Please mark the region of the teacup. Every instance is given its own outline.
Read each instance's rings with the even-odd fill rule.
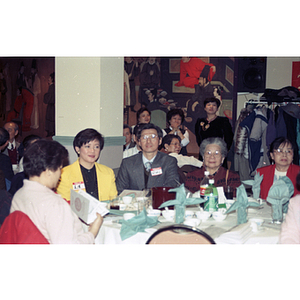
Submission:
[[[194,212],[190,210],[186,210],[185,213],[185,219],[188,219],[193,217],[194,213]]]
[[[127,205],[123,203],[120,203],[119,206],[119,210],[124,211],[125,210]]]
[[[251,222],[252,222],[256,223],[258,227],[260,227],[264,221],[263,219],[257,218],[252,218],[248,220]]]
[[[216,211],[212,213],[213,218],[217,221],[222,221],[226,219],[227,215],[228,214],[224,214],[223,211]]]
[[[211,213],[207,211],[197,211],[196,214],[197,218],[201,220],[203,221],[201,222],[207,221],[208,219],[211,215]]]
[[[128,220],[134,217],[136,215],[133,213],[125,213],[123,216],[123,218],[124,220]]]
[[[123,202],[125,203],[123,204],[130,204],[132,200],[132,197],[130,196],[124,196],[125,197],[122,197]]]
[[[173,221],[174,220],[175,212],[174,210],[163,210],[162,213],[163,217],[167,220],[169,221]]]

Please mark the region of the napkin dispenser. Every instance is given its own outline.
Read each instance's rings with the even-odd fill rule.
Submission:
[[[161,204],[169,200],[172,200],[176,198],[176,192],[169,192],[170,189],[172,189],[172,187],[154,187],[151,189],[152,195],[152,203],[153,209],[158,209]]]

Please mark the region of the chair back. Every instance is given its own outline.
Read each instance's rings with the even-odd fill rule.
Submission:
[[[215,244],[214,240],[208,235],[204,232],[196,228],[185,225],[175,224],[177,225],[173,225],[161,228],[151,235],[146,244]]]
[[[31,220],[27,215],[20,211],[15,211],[8,215],[5,219],[0,229],[0,244],[49,244],[48,240],[47,240]]]
[[[151,111],[151,122],[162,129],[164,129],[166,126],[166,113],[164,111],[157,109],[159,110],[155,110]]]

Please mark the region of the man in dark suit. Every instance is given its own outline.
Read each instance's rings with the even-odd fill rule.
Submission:
[[[2,127],[7,130],[9,134],[9,138],[7,147],[3,150],[3,154],[7,155],[10,159],[13,167],[14,173],[16,173],[18,169],[18,165],[20,157],[19,149],[20,145],[20,144],[16,139],[17,134],[18,136],[18,129],[19,129],[18,125],[14,122],[8,122]]]
[[[125,138],[125,145],[123,147],[123,151],[124,151],[131,148],[135,147],[135,143],[132,139],[132,130],[130,126],[126,124],[124,124],[123,127],[123,135]]]
[[[155,187],[160,187],[164,186],[169,187],[176,187],[179,183],[179,177],[177,167],[177,159],[159,151],[158,148],[162,141],[162,132],[159,127],[151,123],[148,123],[140,127],[137,133],[137,141],[141,147],[142,151],[137,154],[124,159],[122,161],[116,181],[117,190],[119,194],[125,189],[140,190]]]

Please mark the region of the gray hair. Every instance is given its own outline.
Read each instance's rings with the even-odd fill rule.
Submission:
[[[199,150],[201,156],[204,157],[205,150],[208,145],[214,144],[219,146],[221,150],[221,154],[224,159],[226,157],[228,152],[227,148],[227,144],[226,143],[222,138],[218,137],[211,137],[209,138],[204,139],[200,145],[200,149]]]

